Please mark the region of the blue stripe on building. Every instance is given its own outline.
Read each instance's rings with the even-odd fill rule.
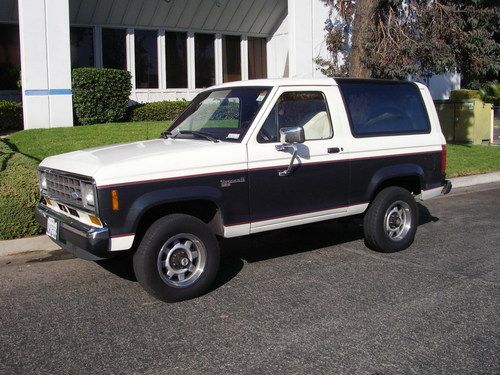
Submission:
[[[73,90],[69,89],[35,89],[33,90],[25,90],[25,96],[40,96],[59,95],[71,95]]]

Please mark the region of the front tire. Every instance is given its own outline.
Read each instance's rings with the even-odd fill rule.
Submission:
[[[133,258],[134,271],[137,279],[142,287],[150,294],[159,299],[166,302],[174,302],[194,298],[203,294],[209,289],[215,278],[219,267],[220,253],[217,239],[205,223],[194,217],[182,214],[172,214],[159,219],[152,224],[146,232]]]
[[[374,250],[387,253],[397,252],[406,249],[413,243],[418,225],[418,207],[411,193],[405,189],[395,186],[386,188],[379,192],[370,205],[364,218],[364,226],[365,242],[368,247]]]

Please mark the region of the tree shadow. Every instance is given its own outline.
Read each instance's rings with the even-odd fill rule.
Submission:
[[[239,238],[222,239],[220,243],[221,253],[221,264],[215,281],[210,291],[216,290],[237,276],[244,266],[245,262],[252,263],[301,253],[364,239],[362,220],[361,215],[349,218],[345,218],[261,233]],[[133,270],[132,253],[117,258],[95,262],[102,268],[124,279],[131,281],[137,281]],[[437,217],[433,216],[425,206],[419,203],[419,226],[438,221]]]
[[[10,141],[8,138],[1,139],[1,141],[9,147],[14,153],[18,153],[22,155],[39,163],[41,162],[41,159],[35,157],[31,155],[21,152],[15,144],[11,142]]]
[[[2,171],[6,170],[7,166],[8,163],[13,156],[14,154],[14,152],[9,146],[5,139],[0,139],[0,142],[4,144],[9,148],[11,152],[6,152],[0,151],[0,158],[1,156],[0,165],[0,172],[4,172]]]
[[[10,150],[10,152],[4,152],[0,151],[0,157],[3,157],[0,161],[0,172],[6,170],[8,164],[11,159],[16,153],[24,156],[37,162],[37,164],[41,162],[41,160],[30,155],[20,152],[16,145],[12,143],[7,139],[9,138],[2,138],[4,139],[0,139],[0,142],[6,145]]]

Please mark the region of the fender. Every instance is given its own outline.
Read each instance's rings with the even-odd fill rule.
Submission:
[[[129,208],[125,222],[125,227],[129,228],[134,232],[140,220],[149,209],[165,204],[191,200],[207,200],[213,202],[217,207],[221,207],[221,203],[222,193],[220,189],[208,186],[194,186],[190,187],[185,187],[161,189],[146,193],[137,198]]]
[[[420,184],[422,186],[425,176],[424,172],[421,166],[416,164],[396,164],[379,169],[373,176],[369,184],[367,189],[365,198],[368,203],[373,196],[373,195],[376,190],[383,182],[393,178],[410,177],[414,176],[419,178]]]

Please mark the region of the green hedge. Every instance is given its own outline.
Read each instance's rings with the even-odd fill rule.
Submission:
[[[500,83],[491,83],[487,85],[485,91],[486,95],[496,97],[500,97]]]
[[[129,108],[129,116],[130,121],[166,121],[174,119],[178,114],[186,108],[189,102],[184,100],[179,101],[169,101],[155,102],[135,105]]]
[[[40,230],[34,216],[34,209],[38,201],[39,195],[37,181],[36,168],[38,161],[13,150],[8,140],[0,139],[0,239],[10,239],[39,234]]]
[[[116,122],[124,119],[125,117],[131,89],[131,73],[125,70],[111,69],[87,68],[73,69],[72,76],[73,99],[75,116],[77,123],[84,125],[112,122]]]
[[[496,106],[500,106],[500,84],[498,83],[491,83],[486,86],[485,91],[484,89],[485,93],[483,100],[484,102],[493,104]]]
[[[23,125],[22,120],[22,105],[21,103],[6,101],[0,101],[0,131],[13,130],[22,130]]]
[[[479,99],[482,99],[483,96],[479,90],[459,89],[460,90],[455,90],[451,91],[450,95],[450,99],[455,100]]]

